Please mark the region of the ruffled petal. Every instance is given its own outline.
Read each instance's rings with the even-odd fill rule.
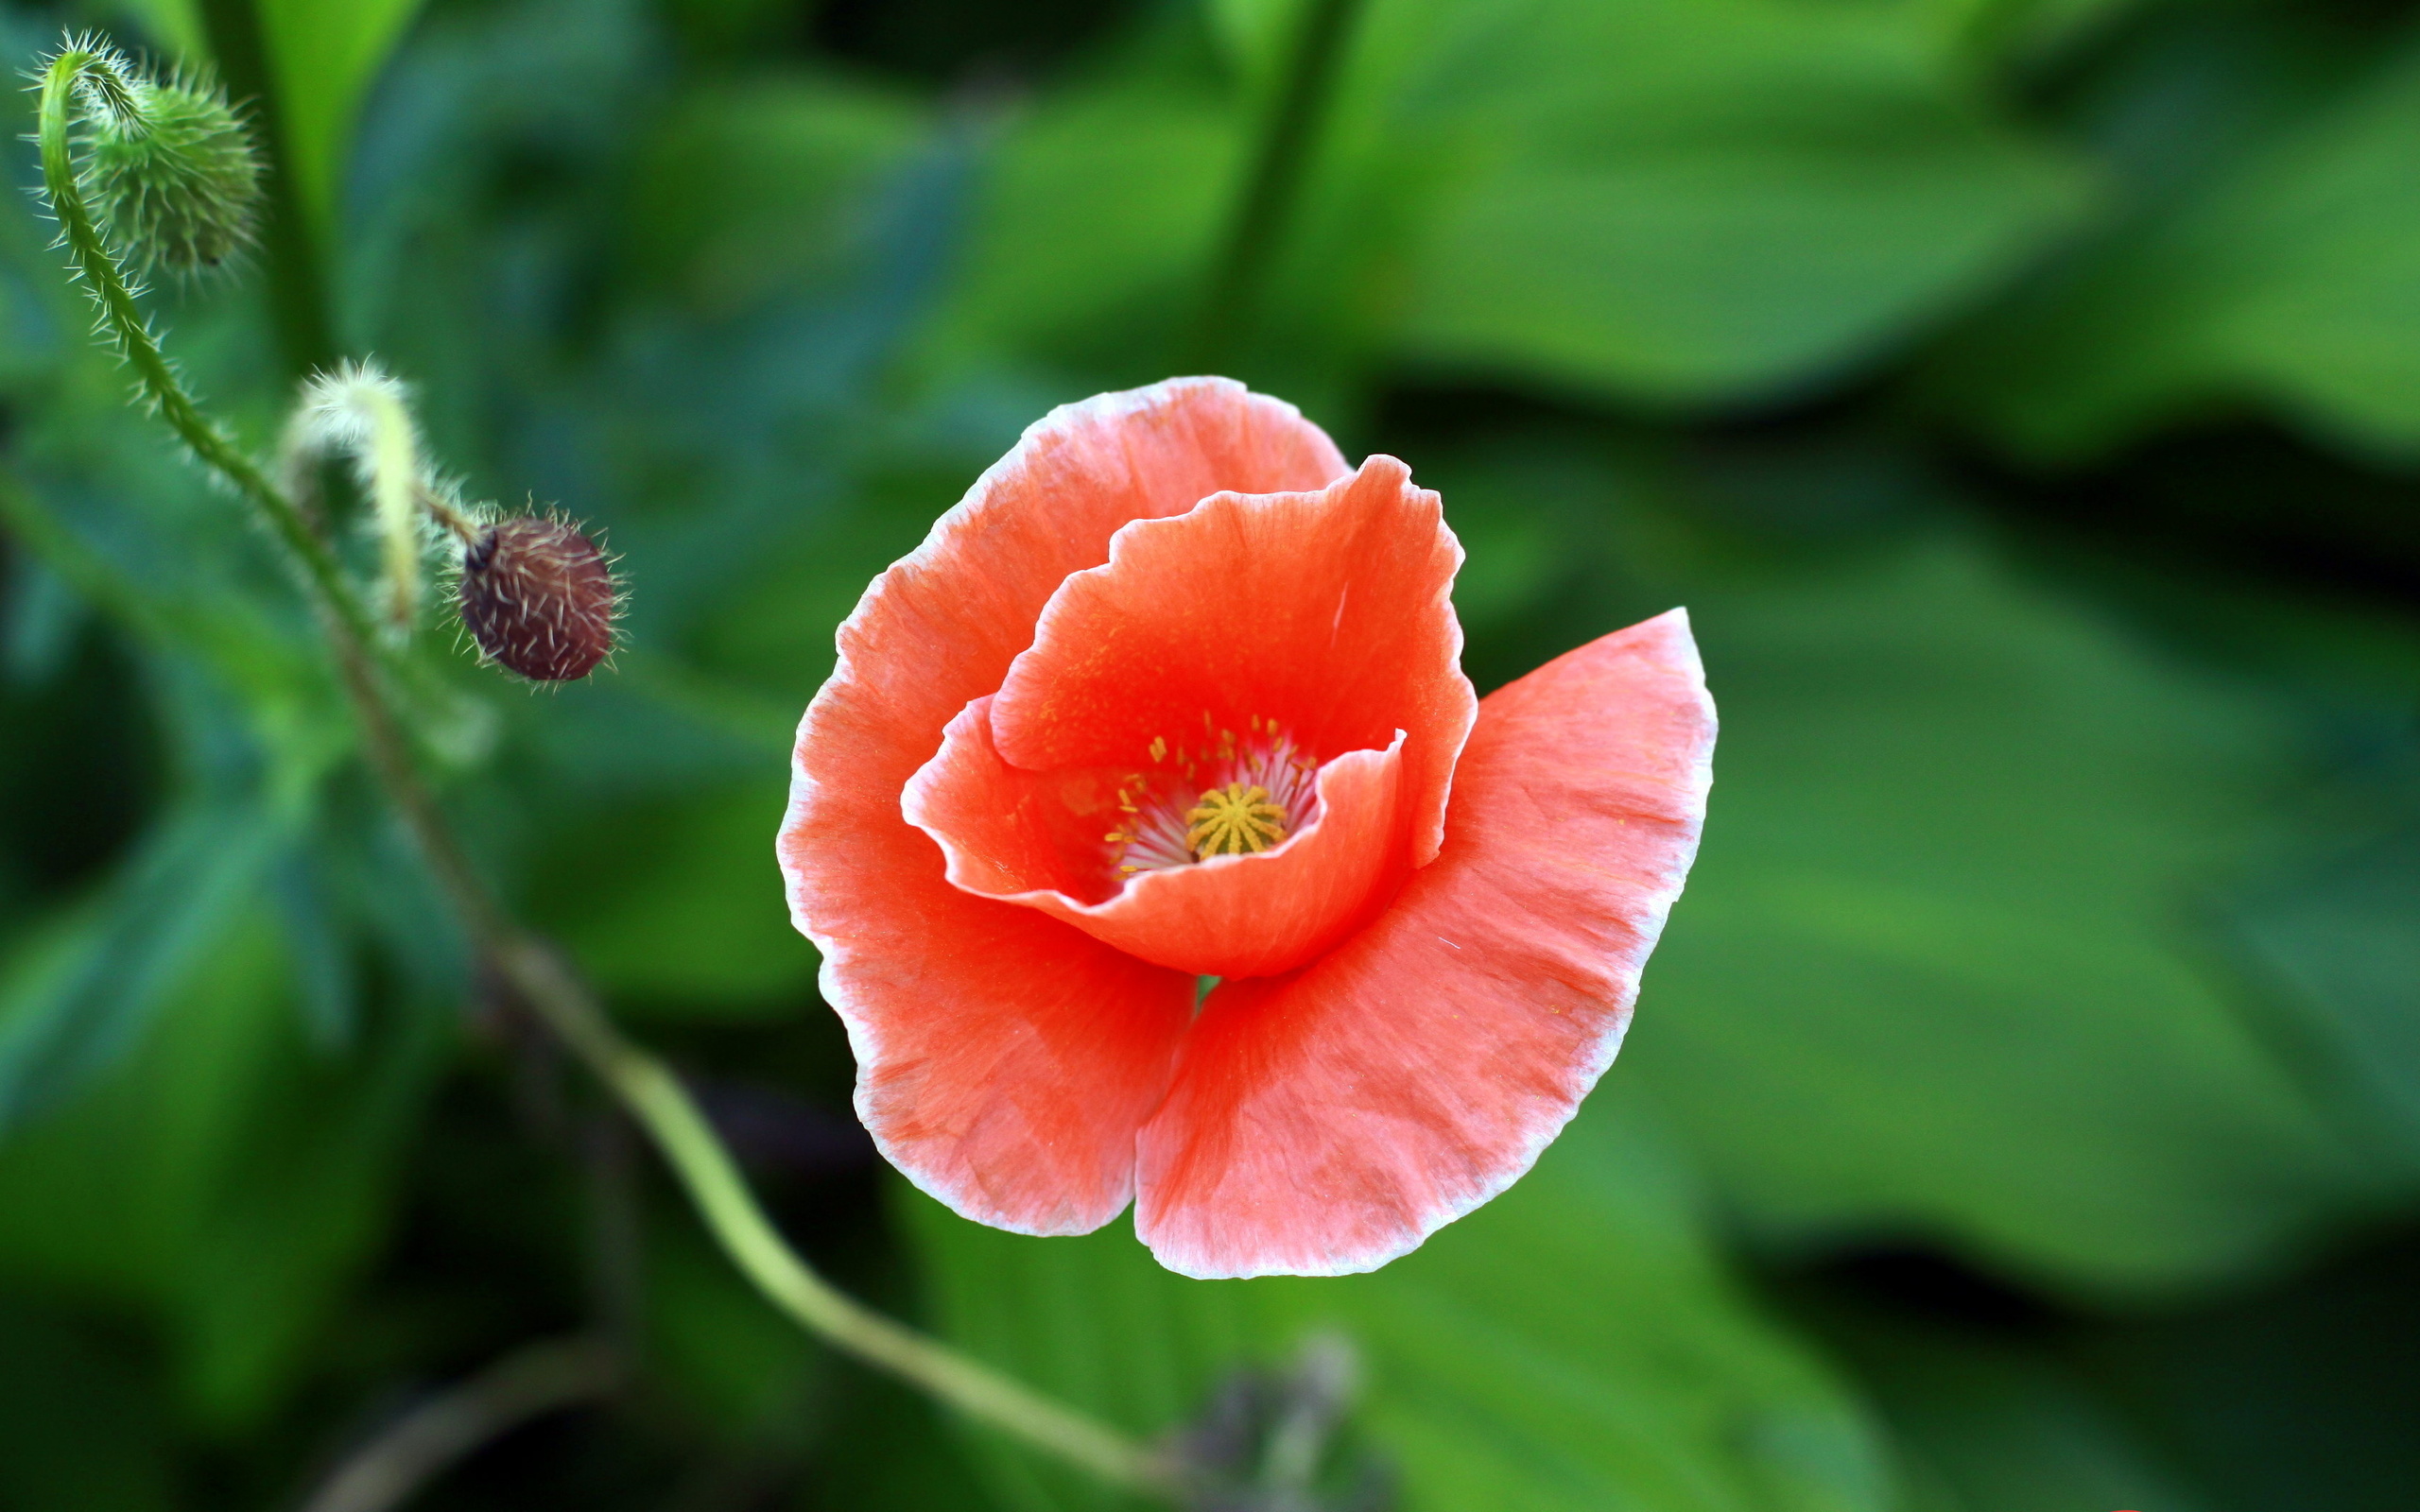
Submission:
[[[1218,489],[1314,490],[1346,470],[1331,441],[1289,406],[1218,379],[1185,379],[1053,410],[938,524],[922,546],[874,582],[840,632],[837,670],[805,713],[794,755],[792,797],[777,845],[795,924],[822,950],[821,991],[847,1025],[858,1062],[857,1110],[885,1154],[922,1187],[970,1218],[1028,1232],[1084,1232],[1115,1215],[1131,1194],[1133,1131],[1160,1097],[1193,1004],[1192,979],[1123,954],[1039,912],[974,897],[947,884],[940,849],[901,816],[900,795],[966,703],[997,688],[1053,592],[1068,575],[1105,562],[1112,535],[1131,520],[1181,513]]]
[[[1237,487],[1176,518],[1138,521],[1118,531],[1106,565],[1069,576],[1040,617],[1031,647],[1014,660],[992,710],[994,741],[1006,761],[1029,770],[1146,765],[1157,741],[1173,747],[1276,722],[1295,744],[1327,760],[1355,749],[1383,749],[1403,730],[1403,837],[1415,867],[1435,857],[1455,762],[1468,734],[1478,700],[1459,666],[1462,639],[1449,593],[1463,554],[1443,520],[1436,493],[1411,486],[1408,468],[1392,457],[1371,456],[1355,474],[1321,490],[1253,496]]]
[[[1196,1277],[1349,1273],[1377,1267],[1512,1184],[1560,1130],[1616,1054],[1640,974],[1695,854],[1708,785],[1715,719],[1685,614],[1677,610],[1583,646],[1488,697],[1455,775],[1444,847],[1369,928],[1294,975],[1222,985],[1204,1005],[1167,1101],[1139,1136],[1137,1232],[1167,1267]]]
[[[1131,954],[1183,972],[1235,977],[1273,974],[1301,965],[1357,927],[1386,890],[1379,885],[1389,867],[1402,867],[1397,817],[1403,747],[1401,731],[1384,751],[1354,750],[1325,765],[1318,773],[1319,816],[1307,827],[1263,853],[1213,856],[1199,863],[1117,879],[1076,873],[1069,859],[1090,853],[1098,869],[1105,829],[1120,823],[1115,773],[1081,767],[1037,774],[1007,764],[993,745],[992,698],[977,699],[951,724],[941,751],[911,781],[903,806],[907,817],[942,845],[951,884],[971,893],[1036,908]]]

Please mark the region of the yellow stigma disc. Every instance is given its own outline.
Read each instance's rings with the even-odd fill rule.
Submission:
[[[1217,854],[1258,853],[1285,839],[1284,811],[1270,799],[1266,788],[1232,782],[1224,787],[1206,790],[1187,816],[1186,844],[1200,860]]]

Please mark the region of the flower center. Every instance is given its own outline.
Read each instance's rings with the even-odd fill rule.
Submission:
[[[1294,744],[1273,720],[1253,717],[1242,733],[1215,727],[1205,715],[1200,741],[1178,744],[1155,737],[1148,751],[1149,766],[1123,779],[1118,789],[1119,826],[1105,834],[1118,876],[1191,865],[1217,855],[1254,854],[1271,849],[1308,825],[1316,816],[1316,760]]]
[[[1203,792],[1198,804],[1187,813],[1186,844],[1196,857],[1204,859],[1216,854],[1257,853],[1285,839],[1285,811],[1271,801],[1265,787],[1234,782]]]

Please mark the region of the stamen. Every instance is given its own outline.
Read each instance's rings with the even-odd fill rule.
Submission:
[[[1196,857],[1204,859],[1216,854],[1259,853],[1285,839],[1285,811],[1270,799],[1266,788],[1230,782],[1224,788],[1213,788],[1203,793],[1197,806],[1187,813],[1186,844]]]
[[[1240,740],[1205,711],[1198,746],[1155,736],[1150,747],[1152,768],[1125,775],[1117,784],[1112,828],[1104,837],[1117,877],[1194,865],[1213,854],[1258,854],[1310,825],[1317,818],[1317,758],[1295,745],[1273,717],[1252,713],[1244,722],[1250,733]]]

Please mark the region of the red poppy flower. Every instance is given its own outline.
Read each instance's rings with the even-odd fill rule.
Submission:
[[[857,1109],[886,1155],[916,1183],[970,1219],[1033,1234],[1089,1232],[1135,1201],[1137,1232],[1167,1266],[1196,1277],[1374,1269],[1511,1184],[1561,1128],[1616,1053],[1646,959],[1697,848],[1715,725],[1685,615],[1677,610],[1579,648],[1479,702],[1458,667],[1462,638],[1448,595],[1461,555],[1433,494],[1385,455],[1350,470],[1327,437],[1288,406],[1220,379],[1189,379],[1086,401],[1050,413],[866,593],[839,633],[839,663],[804,716],[780,851],[795,923],[822,950],[822,992],[845,1021],[859,1065]]]

